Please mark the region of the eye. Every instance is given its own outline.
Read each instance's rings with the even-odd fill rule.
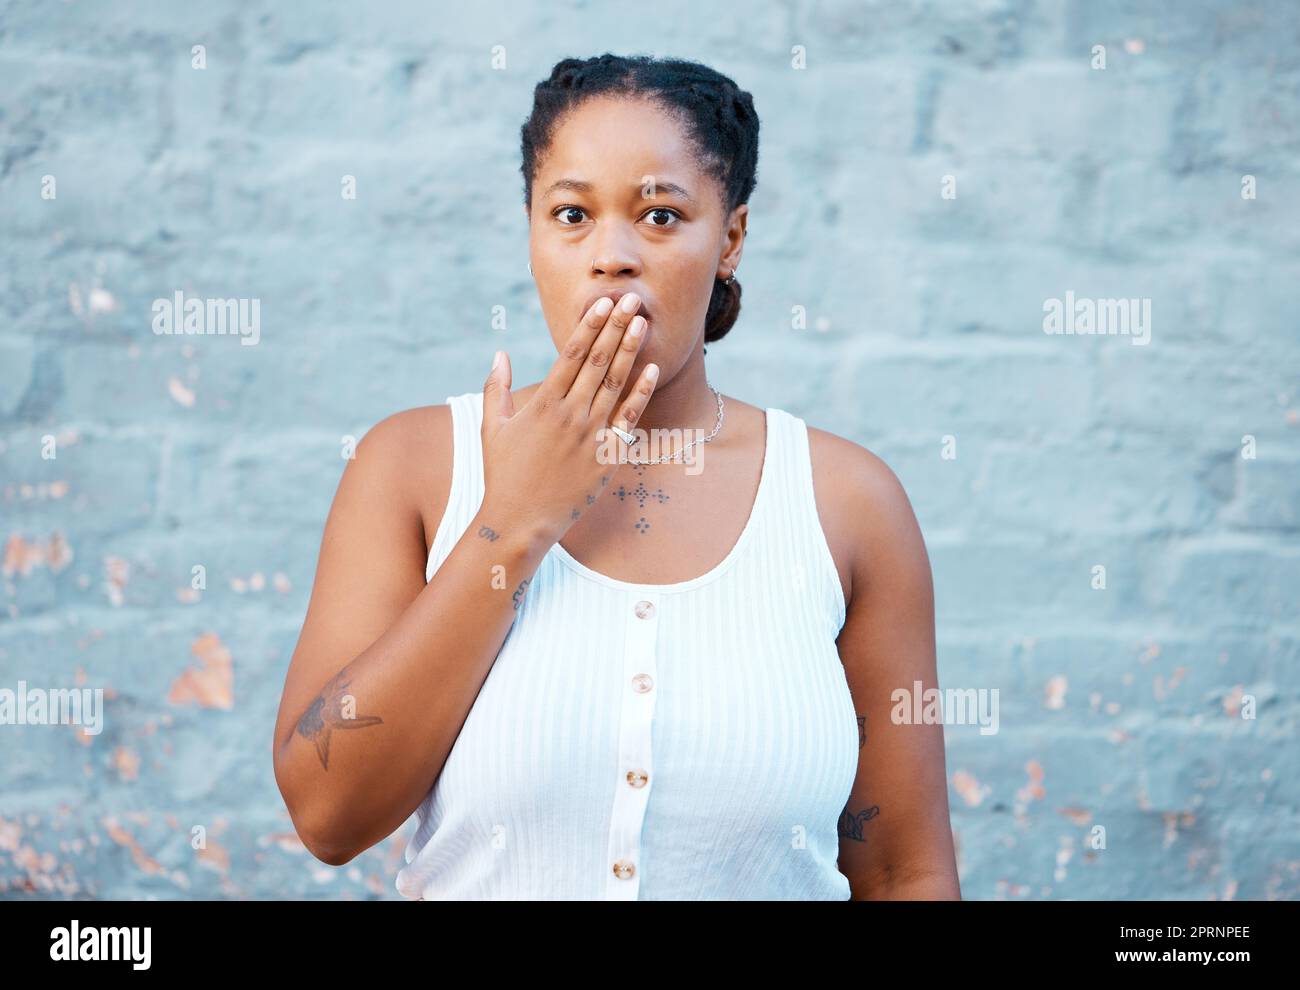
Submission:
[[[574,212],[581,213],[586,212],[575,206],[562,206],[553,211],[552,215],[559,219],[559,214]],[[571,224],[561,221],[562,225],[578,225],[576,224]]]
[[[646,216],[659,213],[668,214],[674,217],[679,221],[682,219],[680,213],[670,208],[658,207],[647,212]],[[675,225],[674,223],[653,223],[650,225],[662,228],[668,228]]]
[[[572,223],[560,219],[561,215],[576,213],[585,215],[585,210],[575,206],[560,206],[552,214],[562,225],[571,226],[579,225],[580,221]],[[674,209],[662,207],[650,209],[645,216],[650,216],[656,214],[666,214],[680,221],[683,217]],[[673,221],[660,223],[651,221],[651,225],[662,229],[666,229],[676,225]]]

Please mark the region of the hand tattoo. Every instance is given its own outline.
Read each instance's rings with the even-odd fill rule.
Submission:
[[[578,509],[574,508],[571,511],[571,521],[575,522],[579,519],[581,514]],[[590,506],[596,502],[596,496],[589,494],[585,498],[586,505]],[[602,476],[600,480],[601,487],[605,486],[609,480],[608,476]]]

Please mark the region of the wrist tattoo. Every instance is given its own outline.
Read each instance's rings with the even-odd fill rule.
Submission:
[[[513,594],[514,608],[517,611],[522,603],[524,593],[529,584],[531,579],[524,579]]]

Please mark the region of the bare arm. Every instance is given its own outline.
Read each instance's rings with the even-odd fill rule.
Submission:
[[[857,506],[858,538],[849,609],[837,643],[855,705],[859,727],[859,767],[848,803],[840,819],[840,870],[849,878],[853,900],[961,899],[947,797],[943,725],[892,723],[893,691],[903,687],[910,697],[918,680],[924,690],[938,686],[932,576],[923,538],[906,494],[893,472],[872,453],[853,444],[852,456],[845,457],[846,477]]]
[[[275,776],[299,835],[318,860],[339,866],[396,830],[434,785],[495,660],[542,558],[610,479],[595,445],[615,414],[626,431],[637,421],[653,392],[657,368],[652,364],[631,377],[646,320],[633,314],[640,301],[629,294],[615,310],[608,298],[588,309],[530,402],[517,412],[512,403],[508,354],[485,382],[483,424],[484,497],[479,512],[426,586],[419,492],[413,492],[407,460],[414,453],[451,464],[449,409],[435,406],[441,453],[411,439],[410,413],[387,418],[366,435],[344,472],[327,522],[308,615],[290,667],[274,734]]]
[[[486,503],[428,584],[424,582],[426,555],[421,516],[405,460],[414,448],[412,411],[385,419],[366,434],[345,469],[326,524],[310,605],[286,680],[274,736],[274,773],[295,827],[312,854],[324,862],[339,866],[398,829],[433,786],[521,605],[529,582],[547,548],[523,531],[513,531]],[[440,437],[426,439],[425,455],[441,465],[450,465],[450,409],[435,407]],[[449,486],[446,467],[440,467],[444,486]]]

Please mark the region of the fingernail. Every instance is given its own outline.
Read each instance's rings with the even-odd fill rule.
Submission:
[[[647,367],[646,375],[647,373],[647,378],[653,381],[657,379],[659,372],[657,365],[652,364]]]
[[[620,304],[623,311],[629,313],[633,312],[637,309],[639,301],[634,294],[627,294],[622,299]]]
[[[495,352],[492,368],[494,371],[497,370],[500,365],[502,356],[502,352],[499,350]]]
[[[599,316],[605,316],[613,309],[613,301],[607,297],[602,297],[595,305],[595,313]]]

